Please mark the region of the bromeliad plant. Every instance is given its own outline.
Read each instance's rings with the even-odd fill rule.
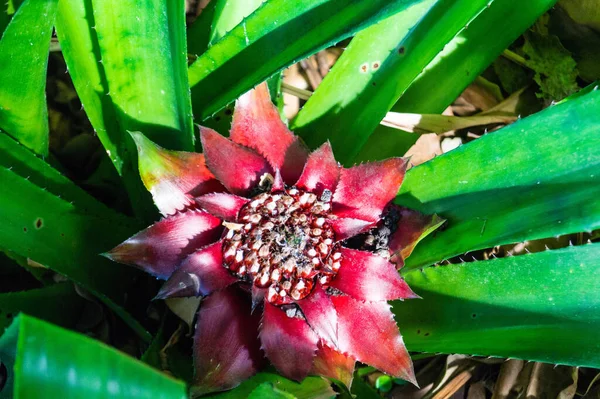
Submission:
[[[196,394],[231,388],[257,372],[265,355],[282,375],[300,382],[310,373],[338,379],[350,386],[356,360],[375,366],[383,371],[416,384],[412,364],[386,301],[416,297],[388,259],[402,263],[419,239],[441,223],[438,219],[394,206],[385,210],[396,195],[404,177],[407,164],[405,159],[397,158],[345,168],[338,166],[328,142],[312,153],[284,126],[264,84],[237,100],[229,140],[208,128],[200,127],[200,133],[204,154],[169,151],[162,149],[138,133],[133,133],[140,156],[140,174],[164,219],[127,240],[107,254],[111,260],[135,265],[159,278],[169,278],[156,298],[207,296],[200,307],[194,341]],[[378,236],[377,253],[350,248],[363,235]]]
[[[0,397],[143,397],[183,398],[232,389],[215,396],[297,398],[378,395],[363,383],[361,363],[418,384],[408,351],[493,356],[600,368],[597,332],[600,328],[599,244],[583,245],[496,260],[486,259],[492,247],[573,234],[577,244],[598,240],[600,224],[600,134],[600,92],[594,84],[563,100],[578,87],[571,66],[567,84],[539,66],[571,65],[545,27],[526,31],[556,1],[531,0],[517,6],[512,0],[284,0],[244,1],[212,0],[194,23],[186,28],[183,1],[24,0],[0,11],[0,246],[0,290],[0,313]],[[563,92],[559,102],[526,118],[518,118],[523,90],[507,90],[508,100],[482,114],[458,121],[468,127],[480,120],[514,123],[409,170],[404,155],[419,135],[378,125],[387,114],[419,113],[414,132],[448,126],[438,115],[493,62],[524,31],[522,54],[507,53],[509,58],[532,70],[545,98]],[[50,46],[63,57],[77,95],[55,97],[79,99],[102,146],[103,165],[80,188],[60,172],[69,173],[56,161],[65,116],[45,100],[47,57]],[[343,54],[313,93],[287,88],[309,99],[289,124],[298,137],[291,132],[270,100],[281,106],[281,69],[351,36]],[[145,364],[95,340],[47,323],[90,333],[91,306],[108,314],[95,336],[140,357]],[[193,338],[182,357],[180,350],[186,343],[184,325],[163,307],[165,302],[190,325]],[[153,278],[105,258],[138,267],[165,282],[159,289]],[[550,47],[561,62],[536,58]],[[478,87],[491,84],[478,77]]]

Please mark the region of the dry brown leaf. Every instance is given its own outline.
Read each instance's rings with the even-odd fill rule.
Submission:
[[[405,156],[410,158],[410,165],[416,166],[434,158],[435,156],[443,154],[440,144],[440,137],[434,133],[426,134],[421,135],[414,145],[406,152]]]
[[[440,133],[472,127],[494,124],[506,124],[514,122],[517,116],[499,115],[478,115],[462,117],[456,116],[450,116],[435,114],[418,114],[408,113],[388,112],[381,123],[382,125],[414,133]]]

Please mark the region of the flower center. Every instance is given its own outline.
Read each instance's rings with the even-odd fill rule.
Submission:
[[[331,193],[326,190],[320,200],[315,194],[293,188],[285,192],[274,194],[261,193],[240,209],[238,220],[241,224],[226,223],[227,230],[223,244],[224,267],[241,279],[253,283],[256,287],[268,289],[266,296],[269,302],[277,305],[286,304],[306,297],[311,291],[317,280],[326,286],[335,275],[341,266],[341,253],[336,251],[335,234],[330,223]]]

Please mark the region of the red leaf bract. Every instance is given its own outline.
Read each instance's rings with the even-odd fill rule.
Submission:
[[[249,202],[249,199],[226,193],[212,193],[201,196],[195,199],[197,204],[206,211],[219,218],[224,220],[233,222],[236,221],[239,211],[245,204]]]
[[[360,219],[370,221],[377,221],[386,205],[396,196],[404,177],[407,165],[406,161],[401,158],[392,158],[383,161],[359,165],[348,169],[342,169],[339,181],[333,197],[333,213],[341,217]]]
[[[137,131],[131,134],[136,143],[138,152],[138,166],[142,180],[145,186],[152,195],[154,203],[163,215],[170,215],[183,210],[193,204],[192,197],[211,192],[220,191],[224,189],[207,167],[205,163],[204,154],[166,150],[154,143]]]
[[[332,296],[331,298],[338,313],[338,331],[340,350],[353,356],[355,359],[373,366],[395,377],[404,379],[416,385],[416,381],[411,360],[387,302],[363,302],[347,296]]]
[[[274,169],[279,169],[285,182],[292,184],[296,181],[301,172],[308,155],[308,151],[282,121],[278,111],[272,103],[266,83],[263,83],[240,97],[236,102],[230,136],[234,142],[253,149],[266,158]]]
[[[318,283],[311,293],[305,298],[296,302],[304,314],[308,323],[316,333],[333,347],[337,347],[338,343],[337,330],[337,316],[336,311],[330,298]]]
[[[156,299],[162,299],[170,297],[180,297],[205,296],[210,294],[214,291],[222,289],[238,281],[223,265],[222,258],[222,242],[218,241],[189,255],[174,272],[161,289]]]
[[[320,196],[325,189],[329,190],[333,193],[339,180],[340,168],[333,154],[330,143],[327,142],[310,154],[303,171],[296,185],[299,188],[315,193]]]
[[[309,327],[305,320],[294,317],[288,317],[282,309],[265,301],[260,336],[262,348],[271,362],[281,374],[288,378],[300,381],[307,376],[311,368],[313,358],[317,349],[318,338],[314,331]]]
[[[258,335],[259,317],[250,313],[250,304],[247,297],[234,285],[221,291],[217,291],[208,297],[202,304],[198,313],[198,319],[194,339],[195,384],[192,390],[195,394],[200,394],[229,389],[233,388],[257,372],[264,361],[264,356],[259,347]]]
[[[265,158],[248,148],[233,142],[209,128],[201,127],[201,138],[205,156],[208,167],[216,177],[227,189],[230,192],[237,195],[247,195],[251,190],[259,181],[261,176],[265,173],[274,173]]]
[[[341,266],[335,278],[329,285],[357,299],[365,301],[385,301],[398,299],[417,298],[406,282],[401,278],[394,265],[384,258],[375,254],[369,252],[345,248],[341,248]]]
[[[221,220],[205,212],[193,210],[167,217],[143,230],[108,252],[106,256],[115,261],[136,266],[158,278],[164,279],[170,276],[174,270],[178,267],[182,260],[197,249],[217,240],[222,232]]]

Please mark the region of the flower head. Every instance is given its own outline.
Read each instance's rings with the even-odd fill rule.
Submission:
[[[164,218],[121,244],[107,254],[112,260],[136,266],[166,281],[157,298],[196,296],[205,297],[199,309],[194,344],[196,391],[201,393],[232,388],[256,372],[267,357],[282,375],[300,381],[309,374],[318,374],[350,383],[356,360],[372,365],[389,374],[415,383],[413,368],[387,301],[417,297],[396,271],[420,238],[440,224],[440,219],[390,205],[402,182],[407,165],[405,159],[397,158],[345,168],[336,163],[328,142],[312,153],[284,125],[272,104],[265,84],[242,96],[237,102],[229,140],[209,128],[200,128],[204,154],[169,151],[159,147],[139,133],[132,134],[138,148],[140,175]]]

